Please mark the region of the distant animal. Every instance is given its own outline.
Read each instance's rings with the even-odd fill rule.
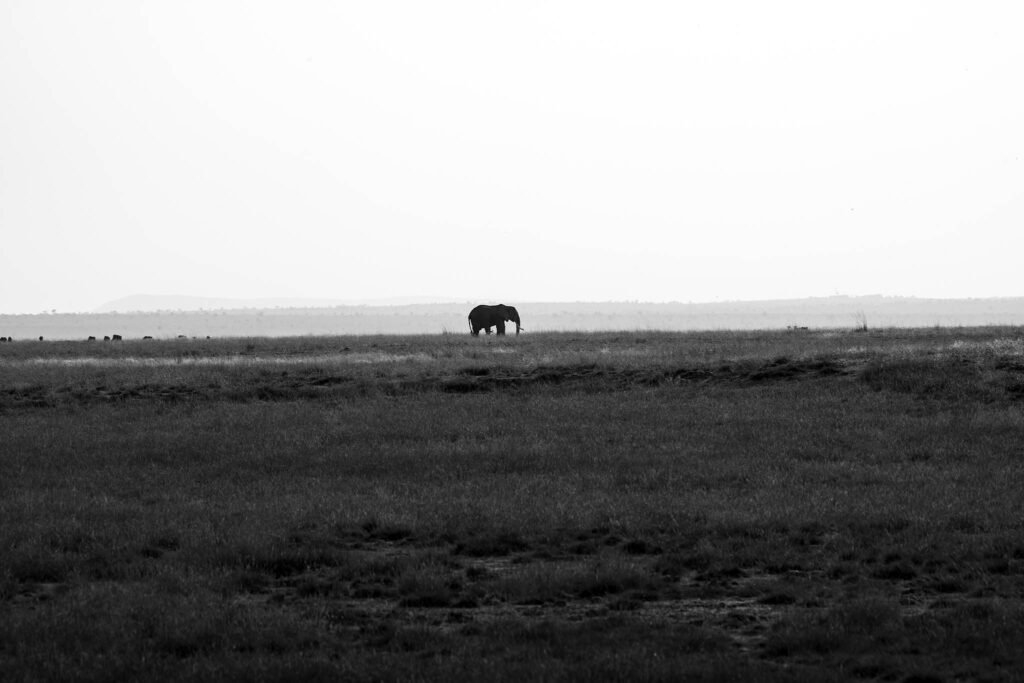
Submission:
[[[40,341],[44,341],[44,337],[43,336],[39,336],[38,340]]]
[[[115,341],[122,341],[122,336],[118,334],[114,334],[113,336],[112,334],[112,340]]]
[[[8,341],[8,338],[6,337],[0,337],[0,343],[4,343]]]
[[[149,340],[153,339],[153,337],[149,335],[147,335],[142,338],[145,340]]]
[[[111,337],[109,336],[104,336],[104,341],[110,341],[111,339]]]
[[[87,339],[87,341],[95,341],[96,339],[96,337],[94,336],[89,336]]]
[[[180,339],[187,339],[187,336],[185,335],[178,335],[177,338]]]
[[[489,336],[492,326],[496,327],[496,334],[505,335],[505,322],[510,321],[516,323],[516,334],[520,334],[521,327],[519,315],[515,307],[499,304],[497,305],[479,305],[473,308],[469,314],[468,319],[471,333],[474,337],[479,335],[480,330],[484,330]]]

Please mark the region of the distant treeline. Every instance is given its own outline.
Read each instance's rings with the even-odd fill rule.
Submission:
[[[574,302],[555,303],[503,302],[518,307],[526,334],[539,331],[784,329],[788,327],[830,328],[893,327],[1024,325],[1024,297],[977,299],[926,299],[874,296],[855,297],[839,296],[790,300],[704,303]],[[152,336],[156,338],[267,336],[443,333],[468,334],[467,314],[475,303],[456,303],[383,306],[338,306],[328,307],[63,314],[0,315],[0,333],[17,341],[33,339],[85,339],[89,336],[122,335],[126,340]]]

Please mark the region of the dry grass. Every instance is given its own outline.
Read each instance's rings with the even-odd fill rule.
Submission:
[[[53,678],[520,678],[825,680],[943,676],[1007,678],[1024,663],[1013,645],[1024,637],[1024,536],[1021,525],[1024,345],[1016,328],[846,332],[549,334],[499,340],[443,336],[152,341],[115,344],[16,343],[0,350],[0,672],[5,681]]]

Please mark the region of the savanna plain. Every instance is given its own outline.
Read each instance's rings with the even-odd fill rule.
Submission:
[[[451,335],[23,342],[0,345],[0,680],[859,680],[1024,680],[1024,329],[991,327],[745,332],[535,333],[514,337]]]

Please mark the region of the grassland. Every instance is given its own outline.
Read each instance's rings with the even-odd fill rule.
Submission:
[[[867,331],[545,334],[476,339],[463,335],[97,342],[21,342],[0,346],[0,680],[455,680],[1020,680],[1024,665],[1024,335],[1018,327]]]

